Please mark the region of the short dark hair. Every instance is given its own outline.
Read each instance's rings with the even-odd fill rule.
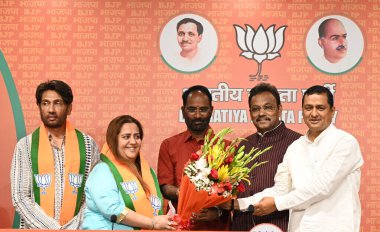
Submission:
[[[182,24],[193,23],[196,25],[198,34],[199,35],[203,34],[203,28],[202,24],[194,19],[190,18],[185,18],[181,20],[177,23],[177,32],[179,28]]]
[[[265,92],[270,92],[276,100],[277,106],[281,105],[280,96],[278,91],[276,87],[275,86],[268,83],[260,83],[251,89],[250,92],[248,100],[248,105],[250,108],[250,104],[252,97],[258,94]]]
[[[304,104],[304,100],[305,96],[313,95],[314,94],[319,94],[317,95],[324,94],[324,92],[327,96],[328,103],[330,106],[331,109],[334,105],[334,102],[333,95],[329,89],[323,86],[317,85],[316,85],[307,89],[304,94],[302,98],[302,107]]]
[[[182,97],[183,102],[183,106],[186,106],[187,99],[190,93],[197,91],[199,91],[203,93],[207,96],[209,100],[210,106],[212,106],[212,96],[208,88],[204,86],[200,85],[196,85],[191,87],[190,88],[183,92]]]
[[[41,105],[42,95],[43,93],[48,90],[52,90],[58,93],[62,98],[65,104],[68,105],[72,103],[73,101],[73,95],[72,90],[69,85],[62,81],[58,80],[47,80],[47,81],[40,84],[39,85],[36,90],[35,96],[37,105]]]
[[[329,18],[325,20],[319,25],[318,30],[319,38],[321,38],[325,36],[325,29],[328,23],[329,22],[335,18]]]

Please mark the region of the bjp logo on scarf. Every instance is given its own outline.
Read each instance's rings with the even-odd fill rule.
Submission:
[[[72,187],[74,187],[73,191],[71,192],[76,195],[77,194],[77,190],[80,186],[81,187],[83,175],[81,174],[79,174],[69,173],[69,182]]]
[[[137,198],[135,194],[136,192],[137,194],[138,189],[137,182],[135,181],[125,181],[127,182],[122,182],[121,185],[126,193],[128,194],[132,194],[132,200],[137,200]]]
[[[51,175],[49,174],[34,174],[35,179],[37,186],[37,187],[42,188],[42,190],[41,194],[45,195],[46,193],[46,187],[47,189],[50,185],[51,181]]]
[[[150,201],[153,209],[154,209],[154,216],[157,216],[158,214],[159,209],[160,211],[162,204],[161,206],[161,202],[160,198],[156,197],[158,196],[151,195],[150,197]]]

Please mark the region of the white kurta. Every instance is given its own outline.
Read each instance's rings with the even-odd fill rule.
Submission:
[[[63,202],[63,196],[65,184],[64,166],[65,164],[65,144],[63,141],[61,148],[53,147],[55,175],[55,182],[54,186],[55,194],[55,199],[54,206],[55,212],[54,217],[48,216],[40,206],[35,203],[33,188],[33,176],[31,160],[31,152],[32,134],[29,135],[21,139],[16,145],[13,157],[11,169],[11,182],[12,200],[16,210],[20,215],[20,228],[25,229],[74,230],[79,229],[82,223],[83,213],[85,205],[83,203],[79,212],[71,221],[64,225],[60,225],[59,220]],[[82,133],[84,140],[86,153],[85,176],[82,178],[86,179],[91,169],[99,159],[99,153],[98,148],[94,140],[89,136]]]
[[[360,169],[363,164],[363,160],[357,140],[351,135],[337,128],[332,124],[324,131],[312,142],[307,137],[307,135],[303,136],[290,145],[284,157],[283,163],[279,164],[275,179],[275,185],[271,188],[266,189],[262,192],[247,198],[238,199],[239,205],[242,210],[246,209],[250,204],[255,204],[265,196],[271,196],[275,198],[275,203],[278,210],[291,209],[288,232],[360,232],[361,207],[359,197],[360,179],[361,173]]]

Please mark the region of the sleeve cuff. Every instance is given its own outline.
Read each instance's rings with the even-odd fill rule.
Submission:
[[[286,195],[281,195],[283,196],[278,196],[274,198],[275,204],[276,207],[278,211],[288,210],[287,204]]]
[[[237,199],[237,201],[239,206],[239,210],[243,212],[247,211],[248,207],[250,204],[249,197],[245,198],[243,198]]]

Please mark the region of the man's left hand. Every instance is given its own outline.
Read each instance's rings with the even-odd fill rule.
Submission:
[[[260,200],[260,202],[254,205],[254,211],[253,215],[260,216],[264,216],[269,214],[277,210],[276,205],[275,207],[275,202],[273,197],[264,197],[264,198]]]

